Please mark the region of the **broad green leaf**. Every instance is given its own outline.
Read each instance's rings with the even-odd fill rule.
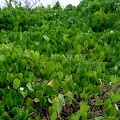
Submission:
[[[7,112],[3,112],[5,113],[1,115],[0,118],[2,120],[11,120],[11,118],[8,114]]]
[[[48,110],[48,111],[50,115],[54,112],[56,111],[54,109],[51,105]]]
[[[103,105],[103,100],[99,99],[95,102],[95,105]]]
[[[20,80],[16,78],[15,78],[13,82],[13,87],[14,89],[18,89],[20,86]]]
[[[21,62],[20,68],[22,69],[26,69],[25,68],[27,64],[27,63],[26,59],[22,59]]]
[[[36,91],[36,98],[40,100],[41,98],[42,96],[43,98],[43,91]]]
[[[57,62],[56,65],[56,71],[58,71],[62,69],[62,66],[60,62]]]
[[[108,108],[106,111],[106,115],[108,116],[112,116],[110,117],[115,116],[116,116],[118,112],[114,107],[110,107],[112,108]]]
[[[116,93],[118,94],[111,94],[110,96],[111,102],[116,102],[120,100],[120,94]]]
[[[68,92],[66,91],[68,91],[68,87],[65,81],[61,81],[61,86],[63,87],[64,91]]]
[[[62,101],[62,104],[66,104],[65,103],[64,95],[60,94],[58,94],[58,99]]]
[[[46,65],[45,70],[46,74],[48,74],[48,75],[55,70],[55,63],[51,61],[52,62],[48,62]]]
[[[35,51],[34,55],[34,59],[37,61],[38,60],[40,56],[39,52]]]
[[[80,111],[80,115],[82,119],[83,120],[87,120],[88,113],[85,111]]]
[[[87,102],[81,102],[80,105],[80,112],[87,112],[89,109],[89,104],[88,106]]]
[[[27,90],[23,91],[24,90],[20,90],[21,95],[22,93],[23,98],[25,98],[27,96],[28,92]]]
[[[53,112],[51,116],[50,117],[51,120],[56,120],[57,116],[57,112]]]
[[[74,120],[79,120],[80,116],[80,114],[81,113],[77,112],[74,117]]]
[[[65,36],[64,34],[63,39],[65,42],[69,42],[69,37],[68,39],[66,34]]]
[[[106,109],[111,107],[112,105],[110,99],[109,98],[104,101],[104,106]]]
[[[120,77],[116,76],[112,76],[114,75],[110,76],[110,80],[112,83],[116,83],[116,82],[120,81]]]
[[[27,109],[30,111],[28,112],[32,114],[34,112],[34,108],[32,106],[28,106]]]
[[[0,55],[0,59],[1,61],[5,61],[5,55],[1,54]]]
[[[33,106],[33,101],[29,96],[26,101],[26,105],[29,106]]]
[[[81,98],[83,99],[87,99],[88,95],[84,92],[83,91],[80,95]]]
[[[19,109],[19,114],[21,119],[25,120],[28,119],[29,114],[29,110],[27,108],[26,110],[24,105],[23,107]]]
[[[23,74],[21,73],[20,72],[18,76],[21,81],[23,78]]]
[[[56,98],[52,101],[52,105],[55,111],[59,114],[60,113],[62,109],[62,105],[63,105],[61,100],[60,100],[57,98]]]
[[[11,66],[14,71],[18,72],[18,67],[16,63],[12,63]]]
[[[72,102],[74,98],[73,97],[73,93],[69,91],[64,95],[66,96],[65,99],[70,102]]]
[[[36,97],[40,102],[42,105],[45,105],[46,101],[46,99],[47,98],[43,97],[43,93],[45,92],[41,91],[36,91]]]
[[[101,88],[97,87],[99,86],[94,86],[93,89],[94,93],[96,93],[100,94],[102,92]]]
[[[17,106],[22,105],[24,101],[24,99],[20,96],[15,96],[14,99],[14,105]]]
[[[11,109],[13,105],[13,99],[11,98],[6,98],[5,101],[5,103],[9,109]]]
[[[54,91],[58,91],[60,84],[60,83],[57,79],[55,80],[54,81],[54,86],[53,87]]]
[[[72,116],[67,120],[79,120],[80,116],[80,113],[78,112],[74,114],[72,114]]]
[[[7,80],[11,83],[14,81],[14,77],[13,73],[7,73]]]

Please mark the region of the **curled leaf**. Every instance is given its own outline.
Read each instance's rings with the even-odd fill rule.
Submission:
[[[55,86],[54,85],[54,81],[52,79],[47,85],[51,87]]]

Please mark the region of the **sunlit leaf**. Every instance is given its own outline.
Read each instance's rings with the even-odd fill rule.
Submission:
[[[103,105],[103,100],[99,99],[95,102],[95,105]]]
[[[51,120],[56,120],[57,116],[57,112],[53,112],[51,116],[50,117]]]
[[[60,100],[57,98],[56,98],[52,101],[52,105],[55,111],[59,113],[60,113],[62,109],[62,105],[63,105],[61,100]]]
[[[14,89],[18,89],[19,86],[20,88],[20,80],[16,78],[17,79],[14,79],[13,83],[13,87]]]

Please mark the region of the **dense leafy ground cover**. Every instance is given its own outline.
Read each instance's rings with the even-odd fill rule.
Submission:
[[[48,8],[41,7],[31,10],[24,8],[15,8],[10,7],[0,10],[0,120],[50,120],[48,119],[55,120],[59,119],[68,120],[94,120],[120,120],[120,0],[84,0],[76,7],[69,5],[64,9],[61,8],[58,3],[52,8],[48,7]]]

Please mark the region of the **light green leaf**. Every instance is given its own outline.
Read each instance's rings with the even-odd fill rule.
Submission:
[[[110,80],[112,83],[116,83],[116,82],[120,81],[120,77],[116,76],[112,76],[114,75],[110,76]]]
[[[47,41],[49,42],[50,40],[50,38],[45,35],[43,35],[43,38]]]
[[[62,101],[62,104],[65,104],[65,100],[63,95],[61,94],[59,94],[58,97],[58,99]]]
[[[45,68],[45,72],[48,74],[49,74],[55,70],[55,63],[51,61],[52,62],[48,62]]]
[[[32,100],[36,103],[40,102],[40,100],[36,98],[35,98]]]
[[[54,86],[53,87],[54,91],[58,91],[60,84],[58,80],[54,80]]]
[[[39,41],[35,41],[35,45],[37,46],[41,44],[40,43]]]
[[[34,59],[37,60],[38,60],[40,55],[39,52],[35,51],[34,54]]]
[[[50,117],[51,120],[56,120],[57,116],[57,112],[53,112],[51,116]]]
[[[112,94],[110,97],[112,102],[116,102],[120,100],[120,94],[116,93],[118,94]]]
[[[74,114],[68,119],[71,120],[79,120],[80,117],[80,113],[78,112]]]
[[[62,101],[57,98],[55,98],[52,103],[52,105],[55,111],[59,113],[58,114],[61,112],[62,108]]]
[[[87,105],[87,102],[81,102],[80,105],[80,112],[85,112],[89,110],[89,105]]]
[[[23,78],[23,74],[22,73],[18,73],[20,74],[18,75],[20,80],[24,79]]]
[[[74,117],[74,120],[79,120],[80,116],[80,114],[81,113],[77,112]]]
[[[103,104],[103,100],[98,99],[95,103],[95,105],[102,105]]]
[[[29,83],[26,85],[27,87],[30,91],[34,91],[32,88],[31,84]]]
[[[13,87],[14,89],[18,89],[19,86],[20,88],[20,80],[17,78],[15,78],[13,82]]]
[[[83,91],[80,95],[81,98],[83,99],[87,99],[88,95],[84,92]]]
[[[0,56],[0,60],[5,61],[5,55],[1,54]]]
[[[119,108],[117,104],[115,104],[115,107],[118,112],[119,110]]]
[[[106,108],[110,108],[112,105],[110,99],[109,98],[105,100],[104,103],[104,107]]]
[[[22,89],[20,92],[22,95],[24,99],[27,95],[28,93],[28,91],[27,90],[23,91]]]
[[[87,115],[89,114],[85,111],[80,111],[80,115],[82,118],[82,120],[87,120]]]
[[[99,116],[99,117],[94,118],[94,120],[103,120],[103,117]]]

